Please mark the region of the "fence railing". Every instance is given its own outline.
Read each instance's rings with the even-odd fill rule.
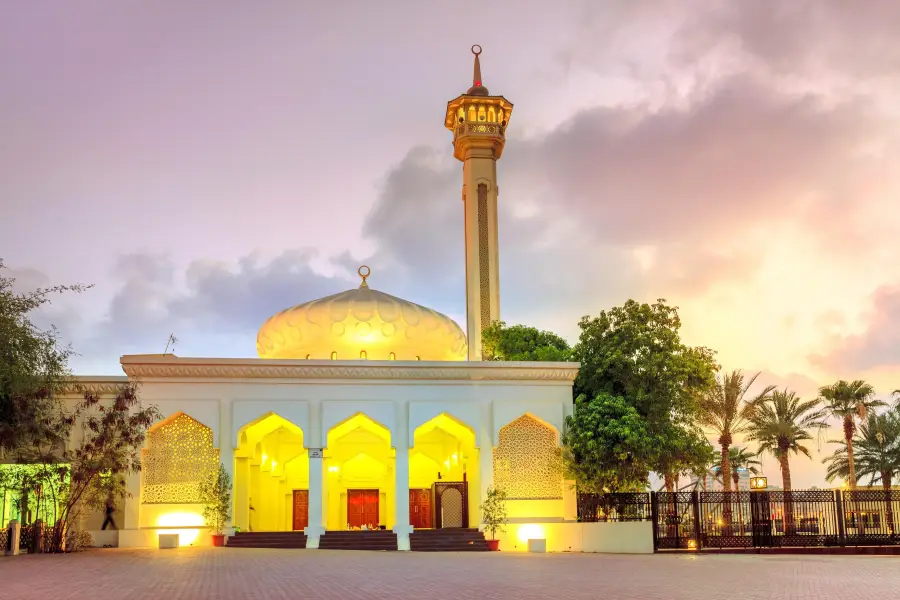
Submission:
[[[654,526],[654,545],[657,550],[677,549],[852,546],[900,545],[900,490],[863,490],[842,492],[837,490],[805,490],[799,491],[679,492],[656,492],[651,497]]]
[[[578,493],[577,497],[578,505],[578,519],[582,522],[597,522],[644,521],[651,520],[650,497],[648,493],[610,493],[604,494]]]

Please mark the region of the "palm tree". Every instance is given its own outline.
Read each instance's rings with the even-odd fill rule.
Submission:
[[[819,389],[820,398],[825,404],[825,410],[832,416],[842,421],[847,453],[848,467],[848,482],[851,490],[856,489],[857,478],[855,472],[853,440],[856,429],[856,418],[865,419],[869,410],[886,404],[882,401],[874,399],[874,387],[860,379],[850,382],[840,380],[833,384]]]
[[[794,532],[793,505],[790,492],[792,488],[789,458],[790,454],[803,454],[811,458],[810,451],[801,443],[811,439],[810,430],[827,428],[827,413],[820,408],[818,399],[805,401],[798,397],[795,392],[786,389],[773,392],[769,400],[757,406],[749,424],[747,440],[758,442],[759,453],[769,453],[778,459],[782,475],[783,487],[785,491],[785,533]]]
[[[756,406],[769,397],[775,386],[767,386],[756,396],[746,402],[744,398],[748,390],[755,382],[759,373],[745,380],[742,370],[735,370],[721,378],[717,377],[717,383],[701,401],[701,424],[713,430],[718,436],[718,442],[721,448],[721,472],[727,474],[731,473],[729,449],[733,441],[734,434],[743,432]],[[731,492],[731,478],[726,476],[723,480],[724,492]]]
[[[791,491],[791,478],[789,460],[790,454],[803,454],[811,458],[810,451],[801,443],[811,439],[810,430],[827,428],[827,413],[819,407],[819,400],[803,400],[789,389],[774,391],[768,400],[758,405],[749,423],[747,440],[758,442],[759,453],[770,453],[778,460],[782,475],[784,491]]]
[[[758,454],[751,453],[746,448],[740,447],[731,447],[729,453],[729,461],[732,471],[730,475],[734,485],[734,489],[739,492],[740,471],[747,470],[751,475],[756,475],[760,472],[756,467],[761,467],[761,462],[757,458]],[[741,528],[741,536],[744,532],[743,509],[743,501],[738,493],[737,498],[738,514],[738,518]]]
[[[889,495],[893,478],[900,473],[900,412],[889,412],[881,415],[869,414],[865,423],[861,424],[858,432],[853,441],[855,450],[855,477],[859,480],[869,476],[869,487],[879,482],[888,494],[886,498],[886,513],[889,532],[894,533],[894,519],[892,503]],[[841,445],[832,455],[822,460],[827,466],[826,478],[830,481],[837,479],[850,480],[849,457],[846,440],[834,441]]]

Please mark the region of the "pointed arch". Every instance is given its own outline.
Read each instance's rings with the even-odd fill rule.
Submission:
[[[218,471],[219,459],[219,450],[213,446],[213,430],[183,412],[179,411],[152,426],[148,431],[146,447],[143,452],[143,486],[141,498],[143,504],[176,503],[200,503],[199,484]]]
[[[499,434],[499,442],[494,451],[493,460],[494,484],[506,490],[509,498],[515,500],[558,499],[562,498],[562,473],[558,465],[559,432],[550,424],[528,412],[501,427]]]

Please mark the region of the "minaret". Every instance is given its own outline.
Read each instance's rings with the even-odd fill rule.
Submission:
[[[463,162],[463,177],[462,198],[464,206],[465,232],[468,360],[482,361],[482,331],[500,318],[497,204],[498,193],[496,163],[501,156],[505,145],[505,131],[514,106],[502,96],[492,96],[483,84],[479,56],[482,50],[480,46],[473,45],[474,71],[472,88],[448,103],[445,126],[453,132],[454,157]]]

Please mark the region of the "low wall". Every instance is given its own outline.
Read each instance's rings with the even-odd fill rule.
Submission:
[[[179,534],[179,547],[212,546],[212,534],[208,527],[162,527],[158,528],[125,529],[118,532],[118,548],[158,548],[158,534]]]
[[[568,522],[533,522],[526,523],[511,523],[507,524],[505,533],[498,533],[497,537],[500,541],[500,550],[510,552],[528,552],[527,543],[528,539],[542,538],[546,540],[546,552],[571,552],[653,554],[652,522],[610,522],[590,523]]]
[[[98,530],[86,530],[92,536],[92,547],[118,547],[119,543],[119,530],[108,529],[106,530],[96,529]]]

